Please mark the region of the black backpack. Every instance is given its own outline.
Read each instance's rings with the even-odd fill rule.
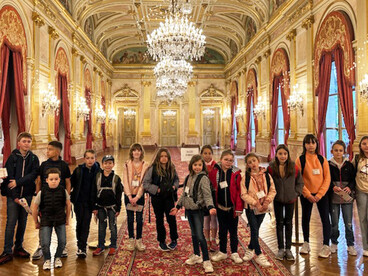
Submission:
[[[305,154],[303,154],[298,158],[300,159],[301,169],[301,174],[303,175],[306,162],[306,158]],[[323,170],[324,157],[322,155],[318,154],[317,155],[317,156],[321,164],[322,170]]]
[[[246,175],[245,184],[246,187],[248,191],[249,188],[250,181],[250,177],[251,177],[249,172],[246,172],[245,177]],[[265,172],[265,176],[267,185],[268,192],[269,190],[271,185],[269,173],[267,172]]]

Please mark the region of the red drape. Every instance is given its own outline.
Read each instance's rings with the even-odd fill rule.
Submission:
[[[268,158],[269,160],[273,159],[275,155],[276,145],[276,133],[277,119],[278,99],[278,90],[282,80],[282,75],[276,77],[274,77],[272,89],[271,111],[271,133],[270,150],[270,154]]]
[[[1,49],[1,59],[3,62],[1,65],[2,72],[0,76],[1,83],[0,86],[0,108],[4,138],[3,156],[4,164],[11,152],[10,133],[10,120],[11,92],[16,102],[16,109],[18,128],[18,133],[25,131],[25,116],[24,97],[23,74],[23,65],[22,63],[23,59],[20,51],[12,51],[6,43],[4,43]],[[11,54],[12,60],[12,64],[9,64]]]
[[[89,119],[84,123],[87,123],[87,130],[86,145],[86,149],[92,149],[92,143],[93,139],[92,132],[92,113],[91,100],[90,91],[91,90],[87,89],[85,91],[85,97],[90,111],[89,112]]]
[[[318,96],[318,124],[317,137],[319,142],[320,154],[325,156],[326,152],[325,151],[325,147],[324,134],[323,134],[325,126],[328,100],[330,83],[331,74],[332,60],[332,52],[325,52],[321,57],[319,67],[320,67],[319,74],[319,84],[316,90],[316,96]]]
[[[245,154],[246,154],[251,151],[251,132],[250,128],[251,124],[250,118],[251,120],[251,113],[250,115],[251,109],[251,104],[254,92],[253,93],[253,88],[248,91],[248,93],[249,93],[247,98],[246,107],[246,141]]]
[[[103,141],[103,149],[106,149],[107,148],[106,135],[106,131],[105,126],[106,128],[106,123],[104,122],[102,123],[101,124],[102,133]],[[101,104],[103,108],[103,109],[106,113],[106,106],[104,97],[102,97],[101,100]],[[107,120],[107,117],[106,118]]]
[[[231,99],[231,142],[230,144],[231,150],[236,150],[234,135],[235,135],[234,130],[234,129],[235,111],[237,103],[236,104],[236,99],[237,98],[233,97]]]
[[[353,100],[352,91],[352,87],[349,83],[345,77],[344,72],[344,55],[343,51],[339,46],[333,51],[335,62],[337,75],[338,91],[339,98],[342,112],[344,119],[345,126],[349,137],[349,144],[347,150],[351,161],[353,157],[353,143],[356,137],[355,136],[354,113]]]
[[[68,88],[67,77],[60,74],[58,76],[58,91],[59,99],[62,98],[61,108],[60,112],[55,115],[55,136],[59,141],[59,129],[60,113],[63,112],[63,121],[65,130],[64,147],[64,158],[63,156],[64,161],[70,164],[72,160],[71,159],[71,148],[72,140],[71,142],[70,119],[70,113],[69,115],[70,109],[68,95]]]

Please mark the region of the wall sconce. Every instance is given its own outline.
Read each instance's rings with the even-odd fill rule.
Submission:
[[[108,119],[110,122],[114,122],[118,119],[117,118],[112,108],[111,107],[108,113]]]
[[[230,110],[228,107],[227,110],[226,108],[223,114],[222,117],[224,120],[230,120],[231,116]]]
[[[293,86],[292,92],[290,95],[288,100],[287,101],[288,108],[290,114],[290,110],[300,111],[303,117],[304,112],[303,97],[303,96],[305,93],[300,90],[298,90],[298,84],[297,84]]]
[[[242,104],[238,104],[236,109],[235,116],[237,120],[242,121],[244,116],[246,112],[245,107],[243,106],[240,105]]]
[[[368,102],[368,74],[365,74],[363,80],[359,82],[360,95],[361,99],[365,101],[366,102]]]
[[[132,109],[125,109],[123,115],[124,113],[124,117],[128,119],[133,119],[131,118],[135,117],[136,113],[136,111]]]
[[[96,114],[96,118],[97,122],[102,123],[104,123],[106,118],[106,114],[104,110],[103,109],[101,104],[96,104],[96,111],[95,109]]]
[[[84,120],[88,120],[89,118],[90,109],[89,108],[84,97],[79,97],[79,101],[78,101],[76,106],[77,118],[78,122],[81,118],[84,118]]]
[[[43,118],[46,114],[54,114],[56,111],[56,115],[60,114],[59,113],[60,101],[56,96],[54,87],[49,83],[48,86],[48,90],[42,90],[41,93],[42,100],[42,104],[41,109],[42,107],[41,113]]]
[[[266,101],[259,97],[256,105],[253,110],[253,113],[256,118],[258,118],[262,116],[263,116],[264,121],[266,118]]]
[[[213,118],[215,113],[215,112],[214,110],[210,108],[207,108],[203,110],[202,113],[205,117],[209,118]]]

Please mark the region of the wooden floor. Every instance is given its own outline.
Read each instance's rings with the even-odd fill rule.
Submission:
[[[354,257],[347,255],[345,238],[341,237],[337,253],[326,259],[318,258],[318,252],[322,245],[322,228],[319,216],[318,211],[315,207],[312,212],[310,242],[311,242],[311,251],[310,255],[299,255],[299,246],[293,246],[292,250],[296,257],[296,261],[292,262],[284,261],[283,263],[290,271],[294,275],[368,275],[368,257],[362,258],[361,240],[357,213],[355,205],[354,210],[354,225],[358,256]],[[70,276],[75,275],[97,275],[104,261],[104,256],[92,257],[92,250],[88,250],[88,255],[86,259],[82,260],[76,258],[75,217],[71,219],[71,225],[67,227],[67,248],[69,253],[69,257],[62,259],[63,263],[63,268],[51,272],[51,275],[66,275]],[[11,262],[0,266],[0,276],[21,275],[50,275],[50,272],[44,272],[42,268],[43,260],[33,261],[26,259],[22,259],[16,258]],[[271,219],[267,217],[261,227],[261,231],[260,236],[273,251],[277,252],[276,230],[272,226]],[[32,218],[29,216],[23,245],[25,249],[31,253],[37,248],[38,242],[38,231],[35,230]],[[6,198],[1,196],[0,203],[0,248],[3,248],[6,219]],[[123,165],[128,156],[128,151],[126,149],[116,152],[108,152],[114,154],[116,162],[115,171],[117,174],[121,175]],[[91,227],[89,241],[93,241],[97,240],[97,226],[95,222],[91,222]],[[236,164],[244,171],[244,158],[240,156],[236,158]],[[125,211],[122,211],[118,218],[118,228],[126,218]],[[153,156],[154,151],[146,152],[145,160],[150,160]],[[56,238],[53,234],[52,252],[56,251]],[[300,232],[299,239],[303,241],[301,226],[301,219],[299,218]],[[215,152],[216,161],[219,158],[220,152]],[[97,158],[101,162],[102,155],[101,153]],[[344,230],[341,230],[341,236],[344,235]]]

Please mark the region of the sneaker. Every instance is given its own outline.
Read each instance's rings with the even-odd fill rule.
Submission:
[[[232,253],[230,258],[237,264],[239,264],[243,262],[243,260],[242,260],[237,252],[233,253]]]
[[[276,253],[276,257],[274,257],[278,260],[281,260],[281,262],[284,258],[285,254],[285,250],[283,249],[279,249],[277,255]]]
[[[194,254],[192,254],[185,262],[185,264],[189,265],[193,265],[198,263],[202,263],[203,261],[202,257]]]
[[[104,251],[105,250],[101,248],[97,248],[94,252],[93,250],[93,256],[97,256],[101,255]]]
[[[146,246],[142,243],[142,239],[137,239],[136,242],[135,248],[136,247],[138,251],[144,251],[146,248]]]
[[[368,250],[363,250],[363,256],[368,257]]]
[[[358,255],[357,254],[357,252],[355,248],[353,247],[355,246],[348,246],[347,252],[348,250],[349,255],[354,256]]]
[[[309,254],[310,251],[310,247],[309,242],[304,242],[300,251],[300,254]]]
[[[51,260],[46,260],[43,265],[43,270],[51,270]]]
[[[330,256],[331,255],[331,251],[329,246],[327,245],[323,245],[323,246],[320,251],[318,256],[322,258],[326,258]]]
[[[260,266],[265,267],[270,267],[271,265],[271,263],[269,262],[264,254],[261,254],[257,256],[256,255],[255,260]]]
[[[286,259],[289,261],[294,261],[295,259],[295,258],[290,249],[286,249],[285,252]]]
[[[135,247],[135,239],[133,238],[129,238],[129,239],[127,243],[127,250],[130,251],[134,251]]]
[[[214,272],[214,270],[212,264],[210,260],[206,260],[208,261],[204,261],[203,264],[203,268],[205,269],[205,273],[210,273]]]
[[[62,267],[62,263],[61,258],[55,258],[54,265],[55,268],[61,268]]]
[[[116,250],[115,248],[110,248],[108,254],[109,256],[110,254],[110,256],[115,254]]]
[[[161,243],[160,241],[159,245],[159,249],[163,251],[170,251],[169,247],[165,244],[167,243]]]
[[[43,256],[43,254],[41,246],[39,246],[33,254],[32,256],[32,260],[37,260],[42,258]]]
[[[251,250],[247,248],[245,251],[243,258],[244,261],[250,261],[254,256],[254,250]]]
[[[23,198],[19,199],[19,201],[20,205],[24,208],[27,213],[32,215],[32,212],[25,198]]]
[[[331,254],[332,253],[336,253],[337,251],[337,244],[332,243],[330,247]]]
[[[2,253],[0,256],[0,265],[10,261],[13,259],[13,255],[12,254]]]
[[[168,248],[171,250],[175,250],[177,246],[177,242],[178,241],[174,240],[168,245]]]
[[[13,256],[16,257],[25,258],[29,258],[30,256],[30,254],[21,247],[21,248],[18,249],[14,249],[13,252]]]
[[[211,257],[211,260],[216,262],[219,261],[227,259],[227,254],[220,251],[218,251],[216,255],[215,253],[215,255]]]
[[[86,258],[87,256],[86,251],[81,249],[78,249],[77,253],[75,254],[79,257],[77,258]]]
[[[211,252],[215,252],[218,251],[218,247],[215,240],[211,241],[209,249]]]
[[[66,247],[65,247],[61,255],[61,259],[62,258],[68,257],[68,252]]]

